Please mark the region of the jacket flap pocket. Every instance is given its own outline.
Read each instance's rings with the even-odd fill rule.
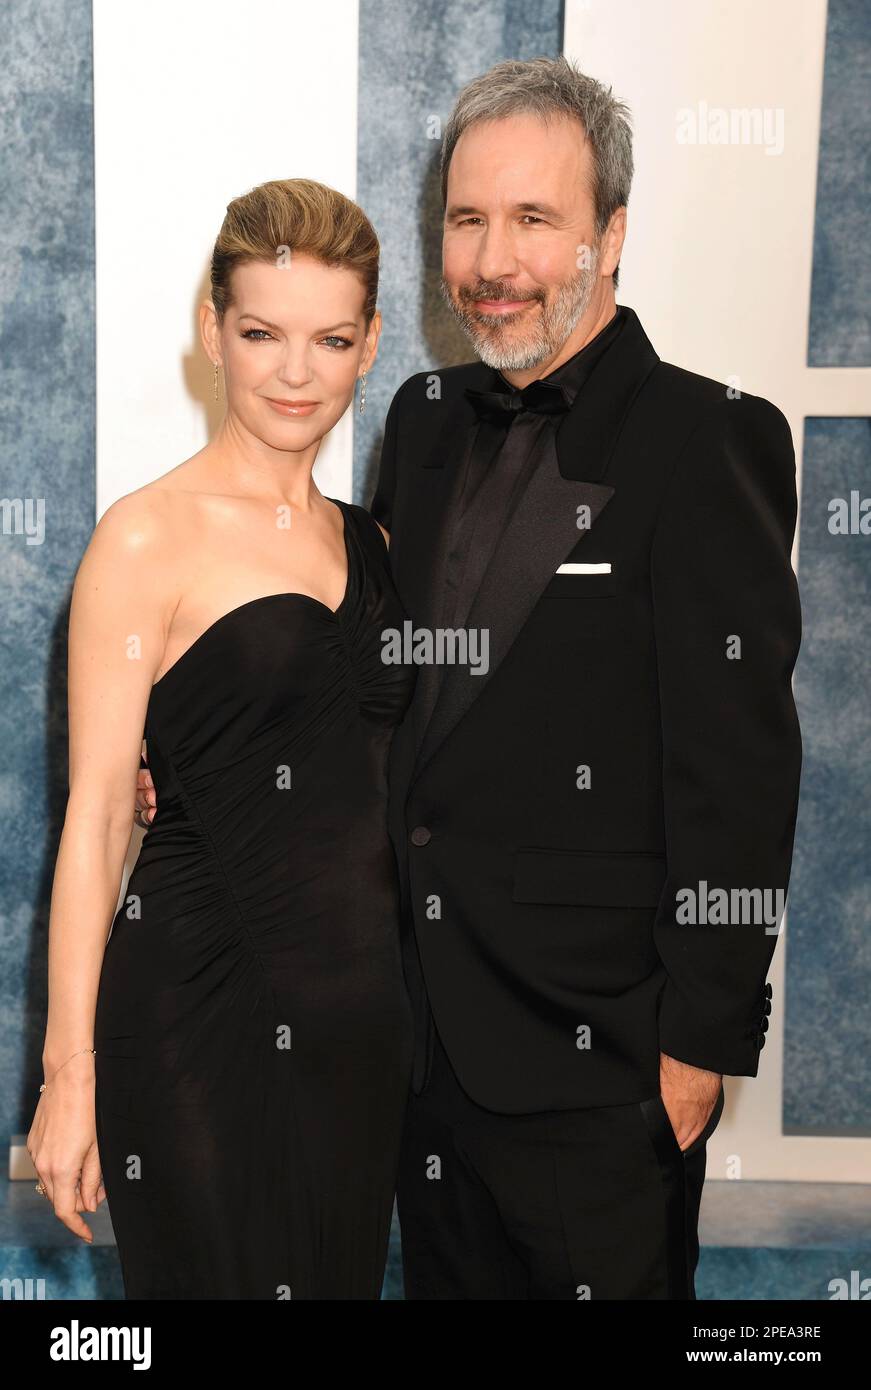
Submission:
[[[654,908],[658,906],[666,878],[666,857],[655,853],[581,852],[530,848],[517,851],[514,859],[513,902],[568,904],[636,908]]]

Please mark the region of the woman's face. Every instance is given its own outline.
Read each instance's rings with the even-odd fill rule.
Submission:
[[[232,274],[232,302],[219,329],[214,316],[204,320],[204,339],[213,359],[223,364],[228,409],[250,433],[279,450],[302,451],[325,436],[346,410],[352,398],[357,378],[374,363],[381,318],[377,311],[367,334],[363,314],[365,291],[359,276],[349,269],[329,267],[307,255],[291,253],[287,265],[252,262],[236,267]]]

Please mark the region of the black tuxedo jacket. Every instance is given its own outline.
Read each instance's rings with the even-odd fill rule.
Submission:
[[[502,536],[466,623],[489,630],[489,671],[446,665],[439,695],[425,728],[417,728],[417,693],[391,747],[390,833],[398,856],[403,902],[403,962],[422,1041],[427,1000],[461,1084],[479,1105],[505,1114],[634,1102],[659,1093],[659,1051],[713,1072],[755,1076],[771,1004],[765,978],[778,935],[771,908],[788,887],[800,779],[801,741],[790,681],[802,632],[797,585],[790,558],[796,515],[795,463],[790,430],[782,412],[760,396],[728,397],[726,385],[661,361],[631,309],[627,323],[557,425],[557,468],[538,468]],[[453,481],[476,417],[463,388],[484,388],[492,373],[480,362],[409,377],[389,407],[373,514],[391,532],[390,555],[397,591],[415,628],[433,627]],[[731,895],[727,921],[682,920],[680,907],[717,889]],[[566,563],[610,564],[610,573],[555,573]],[[419,1040],[412,1085],[419,1091],[426,1061]],[[577,508],[587,507],[591,525],[579,531]]]

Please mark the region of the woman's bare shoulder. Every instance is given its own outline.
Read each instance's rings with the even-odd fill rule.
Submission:
[[[116,499],[102,514],[95,530],[93,541],[128,553],[170,550],[178,540],[178,533],[196,522],[200,492],[196,485],[196,470],[191,459],[171,469],[167,473]]]

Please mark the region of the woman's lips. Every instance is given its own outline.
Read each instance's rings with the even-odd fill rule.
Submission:
[[[279,413],[288,416],[298,416],[307,415],[317,408],[319,402],[312,401],[287,402],[265,397],[269,405]]]

